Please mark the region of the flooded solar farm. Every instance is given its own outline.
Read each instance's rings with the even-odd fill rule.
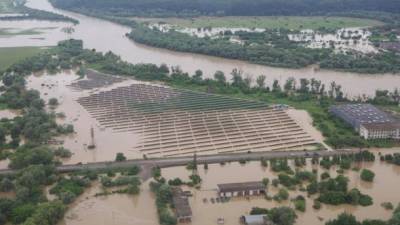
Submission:
[[[62,146],[70,150],[73,154],[71,158],[63,161],[67,164],[106,161],[112,160],[118,152],[122,152],[129,159],[148,157],[183,156],[197,154],[213,154],[217,153],[271,151],[286,149],[293,150],[316,149],[321,141],[315,134],[316,130],[312,128],[311,122],[300,124],[290,116],[286,108],[270,106],[264,103],[186,90],[180,90],[158,84],[153,84],[137,81],[126,77],[112,76],[89,70],[84,77],[76,75],[76,71],[66,71],[53,75],[46,73],[32,75],[27,78],[27,88],[38,90],[46,102],[52,98],[57,98],[60,104],[56,107],[47,109],[56,113],[58,124],[74,124],[74,134],[58,137],[50,142],[56,146]]]

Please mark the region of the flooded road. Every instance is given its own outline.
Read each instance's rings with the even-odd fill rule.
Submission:
[[[171,51],[149,47],[134,43],[125,36],[126,32],[130,32],[130,28],[99,19],[94,18],[53,8],[47,0],[28,0],[27,6],[32,8],[50,11],[72,17],[80,21],[80,24],[74,26],[75,32],[70,37],[83,40],[86,48],[92,48],[103,52],[112,51],[126,60],[132,63],[151,63],[160,64],[165,63],[171,66],[179,65],[183,70],[192,73],[198,69],[203,70],[205,77],[212,77],[216,70],[224,71],[228,77],[233,68],[238,68],[251,75],[256,76],[263,74],[267,76],[267,83],[271,84],[274,79],[281,81],[281,85],[288,77],[303,78],[315,78],[320,80],[327,84],[333,81],[342,85],[344,92],[349,96],[373,95],[376,89],[385,89],[392,90],[400,87],[400,76],[392,74],[382,74],[372,75],[342,72],[322,70],[318,70],[312,67],[301,69],[293,69],[273,68],[265,66],[257,65],[235,60],[230,60],[219,58],[187,53],[179,53]],[[13,45],[22,45],[25,43],[13,43]]]

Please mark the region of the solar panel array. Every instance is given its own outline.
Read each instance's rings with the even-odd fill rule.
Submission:
[[[98,92],[87,97],[82,97],[78,101],[102,126],[118,131],[133,131],[142,135],[142,140],[133,147],[149,156],[178,156],[191,155],[195,153],[219,153],[300,149],[317,143],[294,121],[290,118],[284,110],[272,108],[265,103],[185,90],[179,90],[167,87],[142,84],[134,84],[126,87],[120,87],[107,91]]]

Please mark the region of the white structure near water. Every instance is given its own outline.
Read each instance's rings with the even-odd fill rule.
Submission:
[[[330,108],[330,112],[336,116],[340,118],[350,125],[365,139],[400,139],[400,120],[381,110],[370,104],[345,104],[341,105],[337,105]]]

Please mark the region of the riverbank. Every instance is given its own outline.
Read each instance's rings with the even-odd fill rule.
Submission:
[[[124,35],[132,30],[126,26],[121,26],[104,20],[86,16],[79,14],[62,10],[56,9],[49,4],[47,0],[38,0],[34,1],[28,1],[27,6],[38,9],[50,11],[72,17],[80,21],[80,23],[74,27],[76,31],[69,37],[84,40],[85,48],[94,49],[101,52],[106,52],[111,51],[118,55],[123,59],[131,63],[153,63],[159,65],[164,63],[170,67],[178,65],[182,70],[192,74],[198,69],[202,69],[204,78],[213,78],[214,72],[218,70],[223,71],[226,75],[228,80],[232,79],[230,73],[235,67],[243,71],[255,80],[256,76],[264,73],[267,77],[266,84],[271,86],[274,80],[284,83],[290,77],[294,77],[297,79],[304,78],[308,79],[315,78],[322,81],[327,87],[333,80],[341,84],[345,95],[356,98],[363,95],[370,96],[374,95],[376,89],[394,90],[397,86],[398,75],[384,74],[371,75],[341,72],[326,70],[320,70],[314,67],[309,67],[302,69],[282,69],[256,65],[236,60],[231,60],[195,54],[181,53],[145,46],[133,42]],[[103,43],[117,43],[119,44],[108,45]],[[110,32],[102,32],[107,29]],[[359,84],[356,86],[352,85],[355,83]]]

